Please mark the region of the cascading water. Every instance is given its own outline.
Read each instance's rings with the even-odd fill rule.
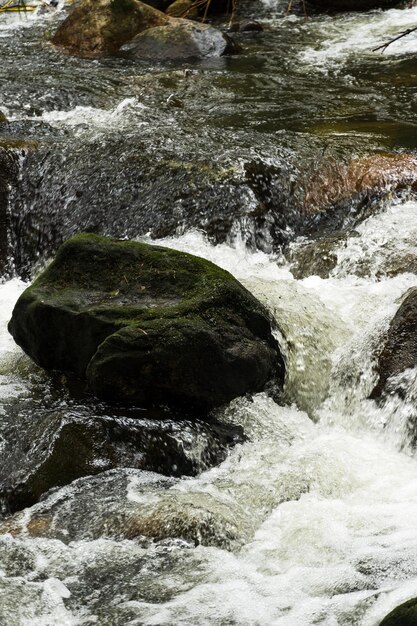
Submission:
[[[230,227],[220,244],[214,245],[184,217],[180,232],[159,240],[160,244],[198,254],[229,270],[268,307],[275,317],[289,368],[282,407],[265,394],[237,399],[215,416],[224,424],[242,424],[247,440],[236,445],[221,464],[189,478],[167,478],[148,471],[117,469],[82,478],[49,493],[43,500],[0,524],[0,623],[9,626],[223,625],[294,626],[376,626],[393,607],[417,595],[417,471],[411,428],[415,412],[415,370],[401,374],[402,396],[393,395],[381,406],[367,398],[376,381],[375,360],[380,340],[408,288],[416,285],[415,217],[417,201],[411,197],[386,200],[334,246],[335,263],[327,278],[312,275],[296,281],[287,260],[267,245],[272,231],[263,236],[260,223],[250,222],[250,210],[256,208],[262,189],[257,183],[238,196],[248,209],[243,219],[231,209]],[[10,136],[25,135],[38,142],[41,159],[36,157],[14,194],[15,241],[26,231],[35,242],[54,242],[47,222],[61,202],[71,209],[54,228],[75,225],[82,190],[76,174],[88,172],[95,158],[110,161],[112,147],[121,145],[108,169],[103,161],[102,183],[111,203],[122,209],[111,227],[122,229],[131,197],[131,165],[135,142],[147,142],[147,152],[171,167],[174,154],[192,170],[193,159],[200,150],[218,166],[206,179],[213,185],[232,170],[236,187],[251,158],[277,169],[285,190],[292,187],[282,163],[314,160],[318,154],[361,154],[365,148],[417,147],[409,131],[417,122],[413,79],[405,72],[417,47],[413,38],[396,43],[382,59],[370,49],[417,19],[417,9],[332,17],[277,17],[282,7],[267,1],[269,31],[259,40],[248,40],[242,58],[191,68],[192,79],[185,83],[182,68],[136,68],[120,59],[97,62],[69,59],[39,45],[40,18],[0,26],[0,47],[4,53],[4,108],[10,119]],[[75,410],[66,397],[56,398],[39,371],[15,345],[5,329],[14,304],[26,283],[16,277],[0,284],[0,454],[6,447],[12,415],[16,442],[32,411]],[[175,201],[176,216],[186,217],[187,196],[179,194]],[[152,212],[167,195],[147,198],[144,206]],[[22,256],[22,267],[37,260],[29,247]],[[183,105],[173,108],[166,101],[172,92]],[[140,532],[146,525],[159,540],[151,541]],[[279,197],[269,190],[261,199],[272,203]],[[201,156],[199,171],[207,175],[207,164]],[[201,197],[193,207],[205,213]],[[39,219],[37,211],[43,205],[48,212]],[[262,241],[263,251],[247,248]],[[92,173],[92,190],[101,192]]]

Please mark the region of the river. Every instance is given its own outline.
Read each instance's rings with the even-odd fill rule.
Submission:
[[[405,394],[379,406],[367,398],[375,383],[375,348],[408,289],[417,284],[413,271],[391,271],[400,260],[415,255],[417,201],[411,197],[386,199],[334,249],[338,260],[327,279],[314,275],[295,280],[288,260],[270,238],[272,233],[233,215],[227,236],[207,236],[175,199],[180,226],[175,233],[152,232],[152,217],[173,193],[168,180],[166,190],[145,193],[142,207],[151,219],[135,236],[148,240],[159,233],[158,243],[204,256],[230,271],[271,310],[286,341],[288,372],[283,407],[264,394],[235,400],[217,415],[221,422],[244,425],[247,441],[237,444],[219,466],[176,480],[134,470],[110,470],[56,490],[17,517],[21,530],[0,535],[0,624],[11,626],[118,626],[160,625],[235,626],[375,626],[398,604],[417,595],[417,462],[413,446],[417,370],[402,375]],[[0,18],[1,106],[10,121],[9,136],[31,138],[41,143],[40,156],[25,168],[23,153],[20,196],[12,196],[10,207],[39,247],[39,261],[32,253],[34,244],[17,241],[8,277],[0,285],[0,446],[13,432],[16,437],[34,411],[79,411],[68,399],[52,394],[44,377],[14,343],[5,326],[26,279],[42,266],[54,228],[67,235],[77,230],[77,185],[93,187],[94,203],[121,206],[109,229],[133,237],[131,161],[145,143],[147,159],[183,162],[240,171],[250,159],[263,159],[279,170],[284,194],[288,181],[323,154],[356,156],[375,149],[416,149],[417,100],[415,95],[417,38],[410,35],[389,47],[383,56],[371,49],[417,22],[417,8],[332,16],[285,15],[283,3],[263,0],[263,36],[244,40],[244,52],[236,57],[180,67],[148,66],[119,58],[94,61],[64,57],[45,43],[44,34],[61,15]],[[102,532],[111,516],[144,508],[165,524],[194,525],[201,540],[188,541],[174,534],[157,541]],[[49,525],[45,536],[26,530],[44,519]],[[250,207],[254,198],[244,190],[238,201]],[[55,221],[58,206],[64,204],[72,210]],[[197,184],[193,214],[202,202]],[[43,183],[33,192],[34,169]]]

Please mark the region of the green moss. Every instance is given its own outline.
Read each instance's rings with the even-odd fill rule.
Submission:
[[[110,6],[112,10],[112,11],[120,13],[126,13],[131,11],[134,7],[134,2],[131,0],[111,0]]]

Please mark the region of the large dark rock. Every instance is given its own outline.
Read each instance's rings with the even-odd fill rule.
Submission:
[[[416,626],[417,622],[417,599],[411,599],[398,607],[386,616],[380,624],[380,626]]]
[[[379,375],[379,379],[377,384],[373,390],[370,397],[374,399],[379,399],[386,389],[387,383],[390,378],[401,373],[408,368],[413,368],[417,366],[417,288],[413,288],[408,293],[400,306],[389,327],[382,350],[378,358],[377,369]]]
[[[10,217],[10,246],[16,272],[31,279],[33,264],[54,255],[62,242],[78,232],[87,231],[118,238],[134,238],[147,233],[156,239],[178,234],[193,228],[203,231],[213,243],[224,243],[233,232],[240,231],[250,246],[270,252],[277,249],[292,236],[294,224],[301,221],[300,211],[289,209],[288,204],[293,201],[290,166],[279,168],[259,160],[247,162],[243,172],[228,161],[214,161],[214,144],[209,145],[210,154],[203,154],[206,150],[193,134],[188,135],[190,154],[181,147],[181,155],[173,153],[171,127],[162,125],[156,135],[152,126],[143,128],[144,136],[139,140],[123,133],[103,135],[91,142],[73,141],[64,145],[58,141],[31,154],[26,159],[13,212]]]
[[[248,392],[260,391],[271,378],[283,383],[284,367],[277,343],[272,335],[268,314],[260,303],[226,271],[203,259],[165,248],[83,234],[74,237],[62,246],[53,262],[18,299],[8,328],[19,345],[44,369],[71,372],[86,380],[97,396],[108,400],[133,402],[145,406],[166,404],[196,410],[207,410]]]
[[[129,44],[129,56],[135,58],[144,58],[162,61],[174,61],[190,59],[201,59],[221,56],[235,51],[234,47],[225,35],[218,30],[206,24],[198,24],[185,19],[170,22],[170,23],[146,30],[135,37]]]

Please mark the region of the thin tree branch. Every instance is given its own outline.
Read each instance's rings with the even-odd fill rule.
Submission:
[[[417,27],[412,28],[408,29],[389,41],[382,45],[377,47],[372,50],[374,52],[381,50],[381,54],[384,53],[388,46],[400,39],[404,37],[417,30]]]

